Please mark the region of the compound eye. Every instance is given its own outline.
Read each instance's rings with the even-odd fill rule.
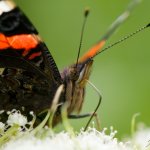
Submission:
[[[77,69],[76,67],[72,67],[70,70],[70,79],[74,81],[77,81],[79,78],[80,74]]]

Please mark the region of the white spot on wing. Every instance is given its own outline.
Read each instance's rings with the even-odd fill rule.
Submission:
[[[15,6],[15,4],[9,0],[4,0],[6,1],[0,1],[0,15],[4,12],[8,12],[12,10]]]

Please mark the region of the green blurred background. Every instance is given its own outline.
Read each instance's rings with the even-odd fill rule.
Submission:
[[[137,118],[137,122],[143,122],[148,125],[150,125],[150,41],[150,30],[147,29],[142,32],[122,43],[110,49],[106,52],[96,57],[95,60],[90,80],[101,92],[103,97],[102,103],[98,112],[101,122],[101,127],[107,127],[114,126],[114,128],[118,130],[118,137],[121,137],[127,134],[130,134],[130,130],[131,118],[135,113],[139,112],[142,114]],[[86,7],[90,8],[91,12],[89,16],[84,35],[82,50],[82,54],[90,48],[94,43],[100,39],[101,35],[103,35],[108,27],[114,20],[126,7],[130,0],[123,1],[117,0],[108,1],[106,0],[35,0],[15,0],[18,5],[20,6],[36,27],[50,50],[60,70],[72,63],[76,60],[78,49],[83,18],[83,11]],[[137,6],[130,17],[112,37],[108,42],[107,45],[134,31],[145,24],[149,23],[150,19],[149,13],[150,5],[150,0],[143,0],[142,3]],[[84,103],[83,112],[89,112],[93,111],[98,101],[98,97],[95,91],[91,87],[87,86],[85,101]],[[84,126],[88,119],[81,119],[79,120],[75,120],[71,122],[76,129],[77,130]]]

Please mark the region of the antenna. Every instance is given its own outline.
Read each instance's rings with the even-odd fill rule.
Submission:
[[[88,15],[89,15],[89,9],[87,9],[89,8],[85,9],[84,14],[84,19],[81,31],[81,35],[80,40],[78,52],[76,63],[76,69],[78,64],[81,48],[82,46],[82,43],[84,32],[85,27]]]
[[[116,45],[124,41],[138,33],[149,27],[150,27],[150,23],[148,24],[147,25],[140,28],[134,32],[133,32],[126,36],[117,41],[110,45],[109,45],[100,51],[98,52],[92,57],[90,58],[93,58],[99,54],[109,49],[110,48],[111,48]]]
[[[130,15],[132,11],[139,2],[141,0],[132,0],[129,4],[128,6],[122,14],[121,12],[121,16],[120,14],[111,25],[106,32],[98,42],[89,49],[89,51],[87,51],[79,60],[79,64],[81,61],[81,63],[86,61],[87,60],[96,57],[94,56],[101,52],[103,46],[104,46],[106,42],[110,37],[121,25],[121,23],[122,25],[124,21],[125,22]]]

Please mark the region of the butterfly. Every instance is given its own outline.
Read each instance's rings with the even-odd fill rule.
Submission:
[[[85,93],[85,87],[90,75],[93,62],[93,58],[99,53],[100,53],[106,41],[119,26],[129,17],[124,14],[131,11],[128,9],[119,17],[115,21],[102,38],[86,53],[77,61],[77,63],[71,65],[65,69],[61,72],[59,72],[58,68],[49,50],[38,34],[38,32],[33,25],[21,10],[10,0],[1,0],[0,3],[0,66],[1,70],[0,79],[0,110],[9,111],[13,109],[21,110],[24,114],[28,114],[31,110],[37,115],[38,115],[45,110],[49,109],[52,104],[55,94],[57,90],[60,85],[64,85],[60,98],[58,103],[61,104],[57,109],[53,119],[53,126],[57,125],[61,120],[61,116],[60,111],[63,104],[67,101],[67,109],[68,117],[71,117],[73,112],[80,113],[83,105]],[[5,120],[5,117],[0,118]]]

